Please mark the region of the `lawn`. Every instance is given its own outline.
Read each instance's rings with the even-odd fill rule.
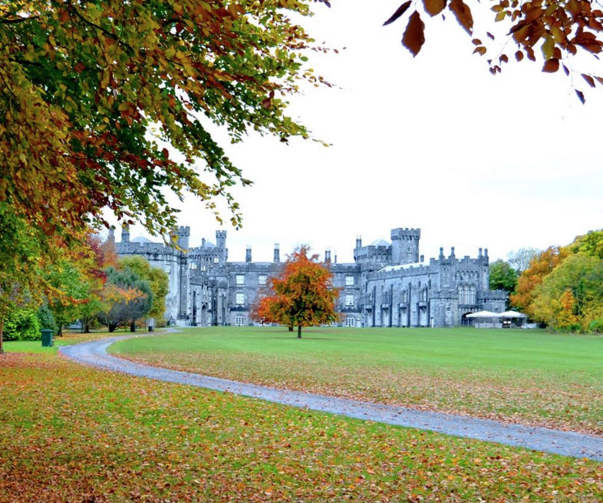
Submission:
[[[0,503],[8,502],[211,502],[419,502],[600,501],[603,494],[603,472],[601,463],[550,455],[420,431],[370,423],[278,405],[237,396],[92,369],[69,361],[50,350],[36,354],[12,352],[0,356]],[[282,334],[272,334],[276,342]],[[310,340],[299,343],[311,346]]]
[[[514,330],[479,330],[472,328],[439,329],[314,329],[305,331],[303,340],[281,328],[216,327],[184,330],[181,334],[125,340],[109,348],[116,355],[161,366],[243,381],[337,396],[407,406],[419,409],[443,411],[603,435],[603,337],[553,334],[542,331]]]

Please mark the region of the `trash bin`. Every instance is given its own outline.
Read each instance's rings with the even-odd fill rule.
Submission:
[[[53,345],[53,330],[47,329],[43,329],[42,331],[41,329],[42,335],[42,347],[52,347]]]

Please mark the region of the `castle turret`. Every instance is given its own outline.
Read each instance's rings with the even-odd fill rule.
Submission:
[[[216,245],[218,248],[225,249],[226,247],[226,238],[227,234],[225,230],[223,231],[218,230],[217,232],[216,230]]]
[[[247,246],[246,251],[246,262],[250,263],[251,261],[252,263],[252,250],[250,246]]]
[[[177,232],[177,239],[178,247],[184,250],[188,250],[189,246],[190,227],[186,226],[179,226]]]
[[[392,265],[399,265],[419,262],[419,251],[420,229],[399,228],[391,230],[392,248]]]
[[[327,249],[325,252],[325,263],[330,263],[331,261],[331,251]]]
[[[129,243],[130,241],[130,229],[128,224],[124,224],[122,227],[121,239],[121,243]]]
[[[110,227],[109,230],[109,232],[107,240],[108,242],[114,245],[115,243],[115,232],[114,227]]]

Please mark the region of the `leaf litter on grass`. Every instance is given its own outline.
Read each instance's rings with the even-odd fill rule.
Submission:
[[[331,501],[380,502],[459,501],[598,501],[603,493],[603,473],[600,463],[555,456],[413,430],[342,418],[185,386],[162,383],[86,368],[52,354],[48,355],[12,355],[0,358],[0,411],[6,411],[0,424],[0,502],[29,501],[52,502],[189,501],[271,501],[312,502]]]

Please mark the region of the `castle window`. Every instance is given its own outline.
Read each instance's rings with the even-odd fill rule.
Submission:
[[[171,267],[172,266],[168,265],[166,266],[165,267],[165,272],[169,274],[171,271]]]
[[[239,305],[244,305],[245,301],[245,294],[243,293],[236,293],[235,300],[236,304]]]
[[[353,317],[347,317],[345,321],[345,326],[348,327],[355,327],[356,325],[356,319]]]
[[[346,295],[345,298],[345,305],[348,306],[353,306],[354,304],[354,295]]]
[[[192,270],[196,270],[197,268],[197,264],[193,262],[190,265],[190,269]]]
[[[218,256],[214,257],[213,261],[215,262],[213,263],[217,263],[219,262],[219,258],[217,257]]]
[[[240,316],[236,316],[234,319],[234,322],[235,326],[243,326],[245,321],[244,317]]]
[[[345,285],[348,286],[354,286],[355,282],[353,281],[355,280],[354,276],[346,276],[345,279]]]
[[[267,276],[265,275],[259,275],[258,278],[258,282],[260,286],[265,286],[267,281]]]
[[[239,274],[237,275],[236,276],[236,285],[241,286],[245,284],[245,275]]]

